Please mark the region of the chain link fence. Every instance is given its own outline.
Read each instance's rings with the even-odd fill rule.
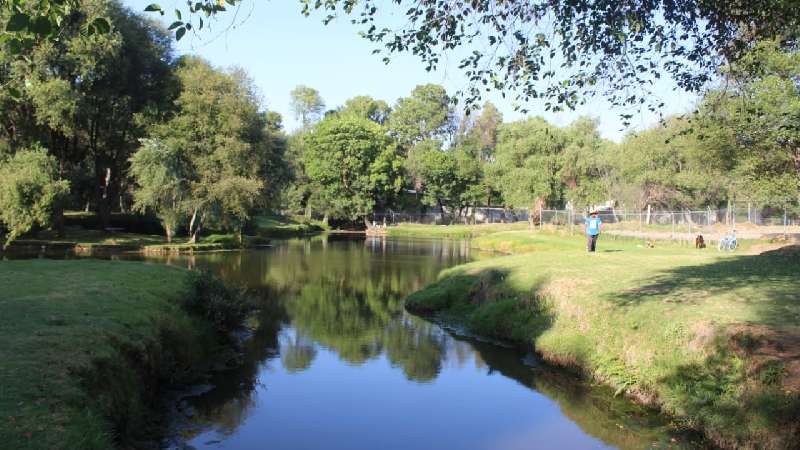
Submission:
[[[607,207],[599,208],[598,212],[604,224],[604,232],[647,239],[668,239],[692,242],[699,233],[707,240],[714,241],[735,230],[739,237],[745,239],[769,238],[782,236],[800,238],[800,215],[783,210],[757,208],[747,205],[739,207],[693,210],[669,211],[651,209],[641,211]],[[374,214],[371,219],[374,224],[390,226],[405,223],[447,225],[527,222],[532,217],[528,209],[517,209],[478,207],[454,211],[441,210],[436,212],[414,213],[388,211]],[[582,234],[588,209],[571,209],[544,209],[533,212],[531,226]]]
[[[697,235],[703,235],[705,240],[715,241],[734,230],[739,238],[752,239],[776,237],[800,237],[800,216],[784,212],[751,208],[731,208],[696,210],[666,211],[659,210],[629,211],[623,209],[599,208],[598,213],[604,225],[604,232],[612,234],[653,239],[668,239],[693,243]],[[540,212],[541,220],[537,222],[538,227],[561,229],[573,232],[581,232],[587,216],[587,210],[578,211],[568,209],[558,210],[544,209]]]

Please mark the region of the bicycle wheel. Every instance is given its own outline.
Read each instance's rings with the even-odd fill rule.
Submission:
[[[734,251],[737,247],[738,243],[736,239],[733,239],[729,241],[728,245],[729,251]]]
[[[722,251],[726,250],[727,245],[726,243],[727,239],[722,237],[718,243],[718,251]]]

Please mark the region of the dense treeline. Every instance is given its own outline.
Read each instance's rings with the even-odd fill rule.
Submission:
[[[206,229],[240,234],[257,208],[349,222],[366,221],[375,211],[442,209],[455,219],[467,217],[472,206],[537,207],[582,206],[612,201],[634,208],[651,206],[675,209],[720,205],[733,199],[779,208],[797,208],[800,191],[800,52],[783,44],[762,42],[719,75],[725,83],[705,96],[694,113],[668,119],[651,129],[627,135],[619,144],[601,138],[596,120],[582,117],[567,127],[557,127],[536,116],[507,124],[492,103],[465,115],[441,85],[421,85],[393,104],[366,96],[355,97],[329,111],[316,89],[299,85],[292,93],[292,109],[303,127],[290,135],[283,133],[281,115],[263,108],[254,84],[241,69],[221,70],[196,57],[174,55],[169,34],[160,25],[111,1],[82,0],[81,9],[65,18],[58,39],[38,41],[21,56],[4,46],[0,54],[0,216],[8,241],[43,226],[62,230],[64,210],[94,210],[99,228],[109,229],[112,212],[133,212],[158,218],[168,240],[180,233],[194,243]],[[110,18],[109,33],[85,33],[88,22],[99,16]]]

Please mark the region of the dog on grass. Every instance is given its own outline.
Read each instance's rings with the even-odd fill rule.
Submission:
[[[706,245],[703,236],[700,234],[698,234],[695,239],[695,248],[697,249],[701,249],[706,248]]]

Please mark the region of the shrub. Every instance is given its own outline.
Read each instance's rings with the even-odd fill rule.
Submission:
[[[188,311],[207,319],[219,333],[224,335],[241,325],[245,318],[253,309],[253,303],[243,290],[237,290],[226,287],[220,279],[206,271],[193,272],[189,278],[192,288],[189,294],[185,298],[182,306]]]

